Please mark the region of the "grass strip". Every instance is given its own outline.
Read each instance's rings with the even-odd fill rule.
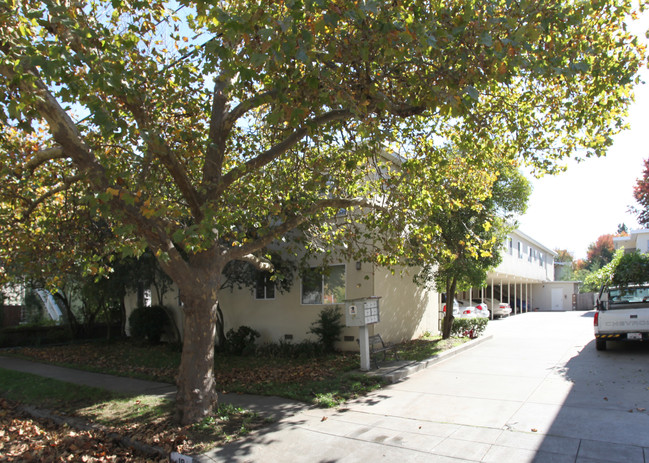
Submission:
[[[0,369],[0,395],[10,400],[41,408],[63,411],[68,411],[116,399],[122,396],[113,392],[102,389],[70,383],[27,373],[4,369]]]

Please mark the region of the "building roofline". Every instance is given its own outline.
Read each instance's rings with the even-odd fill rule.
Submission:
[[[555,251],[545,246],[536,240],[532,238],[528,235],[522,232],[518,229],[515,229],[512,233],[530,242],[543,250],[554,257],[558,255]]]
[[[632,235],[638,235],[642,233],[649,233],[649,228],[642,228],[644,229],[631,230],[628,235],[624,236],[614,236],[613,239],[615,241],[628,241],[632,240]]]

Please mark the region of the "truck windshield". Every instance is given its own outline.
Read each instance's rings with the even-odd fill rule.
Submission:
[[[632,286],[634,287],[615,288],[609,289],[609,302],[610,306],[621,306],[638,303],[649,302],[649,286]]]

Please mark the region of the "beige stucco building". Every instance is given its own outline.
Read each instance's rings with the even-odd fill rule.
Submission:
[[[334,262],[328,266],[330,271],[325,274],[295,275],[290,291],[282,293],[260,280],[256,288],[224,290],[220,294],[220,304],[224,317],[225,331],[244,325],[254,328],[261,334],[260,342],[276,342],[280,340],[295,342],[316,338],[308,332],[322,308],[334,305],[344,309],[346,300],[375,296],[380,298],[380,322],[370,326],[370,334],[379,333],[385,341],[398,342],[419,337],[425,333],[438,334],[443,305],[440,294],[430,289],[420,287],[413,282],[414,268],[393,272],[369,263],[351,262]],[[489,274],[486,287],[472,290],[471,299],[483,299],[491,307],[494,301],[500,299],[509,303],[516,313],[537,308],[547,310],[560,300],[563,310],[570,310],[562,302],[571,299],[572,289],[562,284],[553,289],[546,289],[552,282],[555,253],[521,232],[515,230],[504,243],[502,263]],[[358,327],[347,327],[343,333],[343,339],[337,347],[343,350],[357,350]],[[182,332],[182,320],[177,291],[171,290],[162,301],[165,305],[176,309],[176,322]],[[128,305],[131,311],[136,305],[136,298],[134,294]],[[458,295],[458,299],[469,298],[467,293]],[[154,305],[159,301],[151,300]]]
[[[322,284],[319,289],[309,278],[296,275],[290,292],[266,291],[261,283],[253,289],[221,290],[220,295],[220,304],[224,317],[225,331],[245,325],[255,329],[262,335],[258,342],[276,342],[283,339],[298,342],[307,339],[316,340],[315,336],[308,333],[311,326],[322,309],[334,305],[344,309],[345,300],[375,296],[380,298],[380,322],[370,326],[370,334],[380,333],[385,341],[398,342],[418,337],[427,332],[434,334],[438,332],[439,295],[435,292],[415,285],[412,272],[407,269],[394,273],[367,263],[347,262],[330,265],[331,273],[322,276]],[[337,347],[343,350],[357,350],[358,327],[347,327],[343,333],[343,339]],[[164,295],[162,304],[175,309],[176,322],[182,334],[182,319],[179,299],[175,289]],[[127,304],[129,314],[137,306],[137,296],[132,294]],[[159,304],[154,293],[148,293],[147,297],[151,304]]]

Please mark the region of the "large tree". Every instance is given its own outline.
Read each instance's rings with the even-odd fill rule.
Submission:
[[[590,244],[587,250],[587,256],[588,266],[591,271],[595,271],[611,262],[615,252],[615,248],[612,234],[606,234],[598,237],[596,241]]]
[[[458,153],[451,151],[447,153],[447,166],[442,173],[436,176],[432,171],[423,176],[426,182],[436,178],[435,183],[427,185],[428,188],[448,195],[445,207],[438,207],[438,203],[422,204],[417,208],[418,224],[409,241],[417,252],[407,252],[411,259],[411,263],[421,268],[418,279],[431,283],[438,291],[446,294],[447,306],[451,305],[457,291],[484,286],[488,271],[500,264],[502,247],[506,236],[515,226],[515,217],[525,212],[531,188],[527,179],[509,162],[492,164],[493,158],[488,165],[476,159],[476,153]],[[444,339],[450,338],[453,321],[453,310],[447,310],[442,325],[442,335]],[[416,170],[423,171],[421,164]],[[415,183],[414,188],[421,187]]]
[[[0,153],[3,176],[1,208],[3,231],[18,237],[40,232],[43,242],[52,236],[48,230],[72,196],[80,207],[100,212],[118,239],[113,242],[125,255],[149,247],[182,293],[185,334],[178,383],[177,407],[181,422],[193,422],[211,411],[216,401],[213,376],[214,334],[222,271],[229,261],[248,261],[264,269],[271,265],[260,251],[297,228],[315,244],[308,249],[326,249],[333,240],[349,251],[384,264],[400,255],[399,240],[384,239],[385,246],[353,246],[353,242],[377,242],[388,236],[404,238],[414,228],[392,216],[430,201],[444,209],[446,197],[425,187],[414,196],[400,194],[389,174],[407,183],[422,174],[413,169],[392,170],[376,156],[383,147],[404,148],[399,158],[437,162],[427,151],[415,149],[422,139],[435,139],[483,159],[524,160],[540,172],[554,171],[557,160],[567,156],[603,154],[620,128],[644,52],[624,27],[632,2],[607,0],[551,2],[380,0],[215,2],[180,0],[171,12],[164,1],[9,0],[0,5],[0,119],[3,124]]]

